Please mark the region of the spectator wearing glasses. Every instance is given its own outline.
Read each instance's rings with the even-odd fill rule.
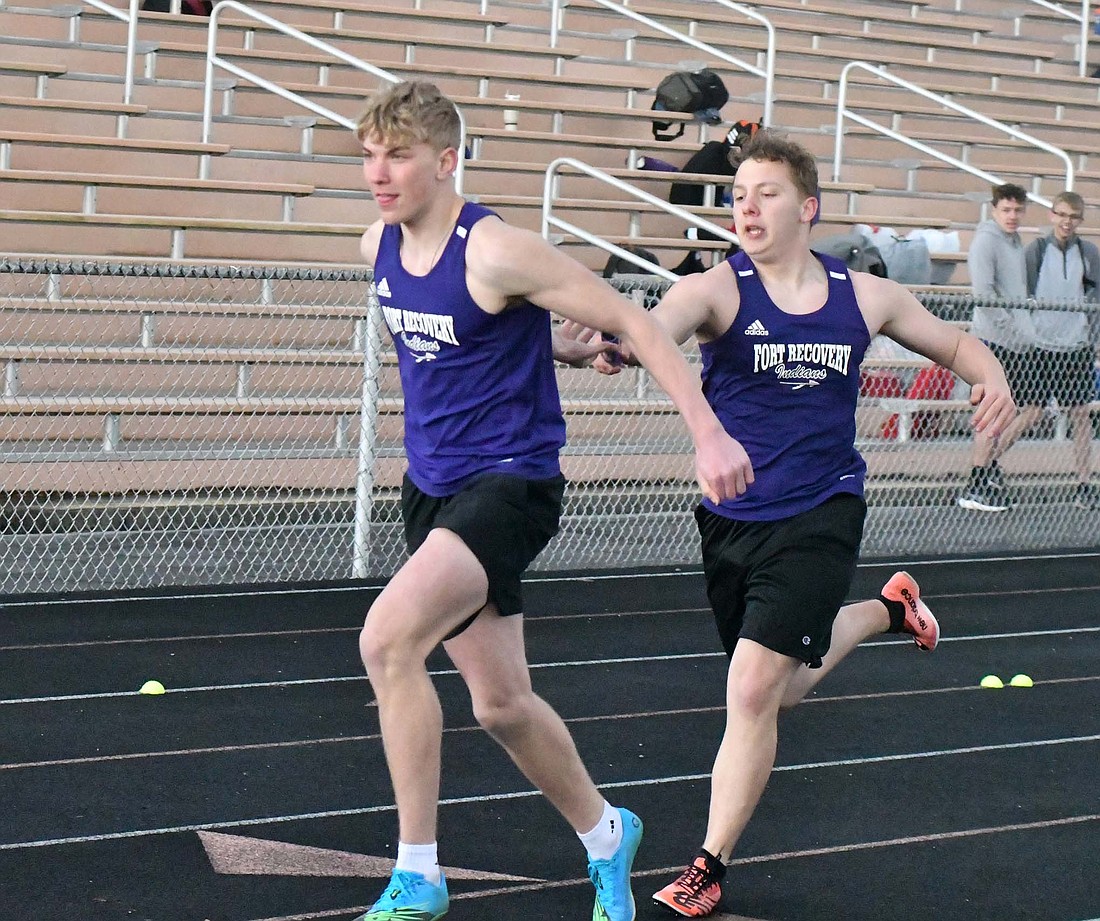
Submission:
[[[1017,422],[1021,435],[1037,421],[1046,402],[1053,397],[1061,408],[1068,410],[1073,434],[1073,450],[1077,480],[1073,500],[1079,508],[1100,509],[1100,493],[1091,483],[1090,451],[1093,432],[1088,406],[1095,392],[1094,368],[1097,344],[1100,340],[1100,314],[1069,310],[1035,310],[1032,319],[1036,341],[1036,368],[1042,371],[1033,391],[1018,393],[1018,401],[1023,408]],[[1094,244],[1081,238],[1076,232],[1084,217],[1085,203],[1081,196],[1071,191],[1063,191],[1054,198],[1050,213],[1052,232],[1031,242],[1025,249],[1028,294],[1038,300],[1056,302],[1071,300],[1100,301],[1097,284],[1100,279],[1100,249]],[[1013,434],[1011,425],[1002,440]]]
[[[1024,247],[1018,231],[1027,207],[1027,190],[1018,185],[1008,183],[992,187],[991,218],[978,224],[968,252],[968,266],[973,294],[984,298],[1023,302],[1028,296]],[[970,333],[988,344],[1004,369],[1017,405],[1024,405],[1016,393],[1032,374],[1028,359],[1035,345],[1030,309],[981,304],[974,308]],[[980,432],[975,433],[972,466],[968,485],[957,501],[963,508],[987,512],[1001,512],[1011,508],[997,459],[1019,434],[1015,420],[999,438]]]

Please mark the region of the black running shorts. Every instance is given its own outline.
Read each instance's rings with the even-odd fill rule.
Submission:
[[[737,521],[720,516],[700,505],[695,514],[701,537],[707,593],[725,651],[730,657],[739,638],[750,639],[774,651],[818,668],[829,647],[833,620],[848,594],[858,557],[867,505],[861,497],[848,493],[836,495],[807,512],[777,521]]]
[[[564,476],[543,480],[529,480],[516,476],[492,474],[482,476],[465,485],[457,494],[442,498],[426,495],[405,475],[402,486],[402,514],[409,555],[416,551],[434,528],[444,528],[456,534],[474,554],[485,570],[488,580],[488,598],[504,616],[523,611],[521,576],[533,560],[558,531],[565,484]],[[470,619],[456,633],[469,626]]]

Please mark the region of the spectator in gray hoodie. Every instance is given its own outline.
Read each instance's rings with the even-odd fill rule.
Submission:
[[[1068,410],[1072,428],[1077,482],[1073,498],[1074,504],[1083,509],[1100,509],[1100,493],[1091,483],[1091,445],[1093,433],[1088,404],[1095,395],[1095,364],[1099,314],[1070,310],[1035,310],[1032,318],[1036,339],[1035,365],[1046,373],[1038,380],[1029,382],[1031,391],[1016,393],[1022,409],[1020,416],[1021,434],[1038,420],[1042,405],[1053,397],[1061,408]],[[1100,251],[1095,244],[1082,239],[1076,232],[1084,217],[1085,201],[1077,193],[1066,191],[1055,196],[1050,211],[1051,233],[1028,244],[1025,250],[1028,294],[1043,302],[1100,301]]]
[[[992,188],[992,218],[979,223],[968,252],[968,265],[974,296],[1024,302],[1028,296],[1026,262],[1018,228],[1027,207],[1027,191],[1020,186],[1009,183]],[[1030,309],[978,305],[974,308],[971,332],[988,344],[1004,368],[1014,396],[1032,372],[1029,357],[1035,344],[1035,333]],[[975,434],[972,468],[967,489],[958,497],[958,505],[968,509],[993,512],[1006,511],[1011,505],[1006,494],[1002,474],[996,459],[1023,431],[1019,416],[997,440],[980,432]],[[1025,402],[1017,397],[1018,406]]]

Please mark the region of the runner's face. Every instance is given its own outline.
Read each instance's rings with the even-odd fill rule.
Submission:
[[[742,248],[752,259],[784,247],[790,242],[797,240],[802,224],[808,225],[815,212],[816,200],[803,198],[796,187],[787,164],[768,161],[748,160],[741,164],[737,172],[733,193],[733,207],[735,228]]]
[[[453,189],[450,179],[454,170],[455,154],[453,150],[436,151],[428,143],[387,143],[374,136],[363,142],[363,169],[365,181],[379,208],[382,220],[388,224],[407,223],[424,213],[437,194],[442,190],[449,192]]]

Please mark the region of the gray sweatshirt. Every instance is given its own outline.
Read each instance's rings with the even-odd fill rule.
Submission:
[[[992,219],[979,223],[969,248],[967,259],[973,293],[978,296],[995,297],[1022,302],[1028,297],[1027,274],[1023,244],[1018,233],[1007,233]],[[980,339],[1013,351],[1026,351],[1037,343],[1030,310],[1026,309],[977,306],[974,310],[971,332]]]
[[[1029,294],[1040,300],[1056,302],[1079,299],[1094,301],[1100,300],[1100,252],[1094,244],[1072,234],[1063,250],[1053,234],[1028,243],[1025,249]],[[1038,346],[1049,351],[1069,351],[1086,346],[1097,337],[1097,314],[1092,314],[1093,328],[1090,334],[1090,318],[1086,313],[1070,311],[1036,310],[1032,316]],[[1090,282],[1086,292],[1085,280]]]

